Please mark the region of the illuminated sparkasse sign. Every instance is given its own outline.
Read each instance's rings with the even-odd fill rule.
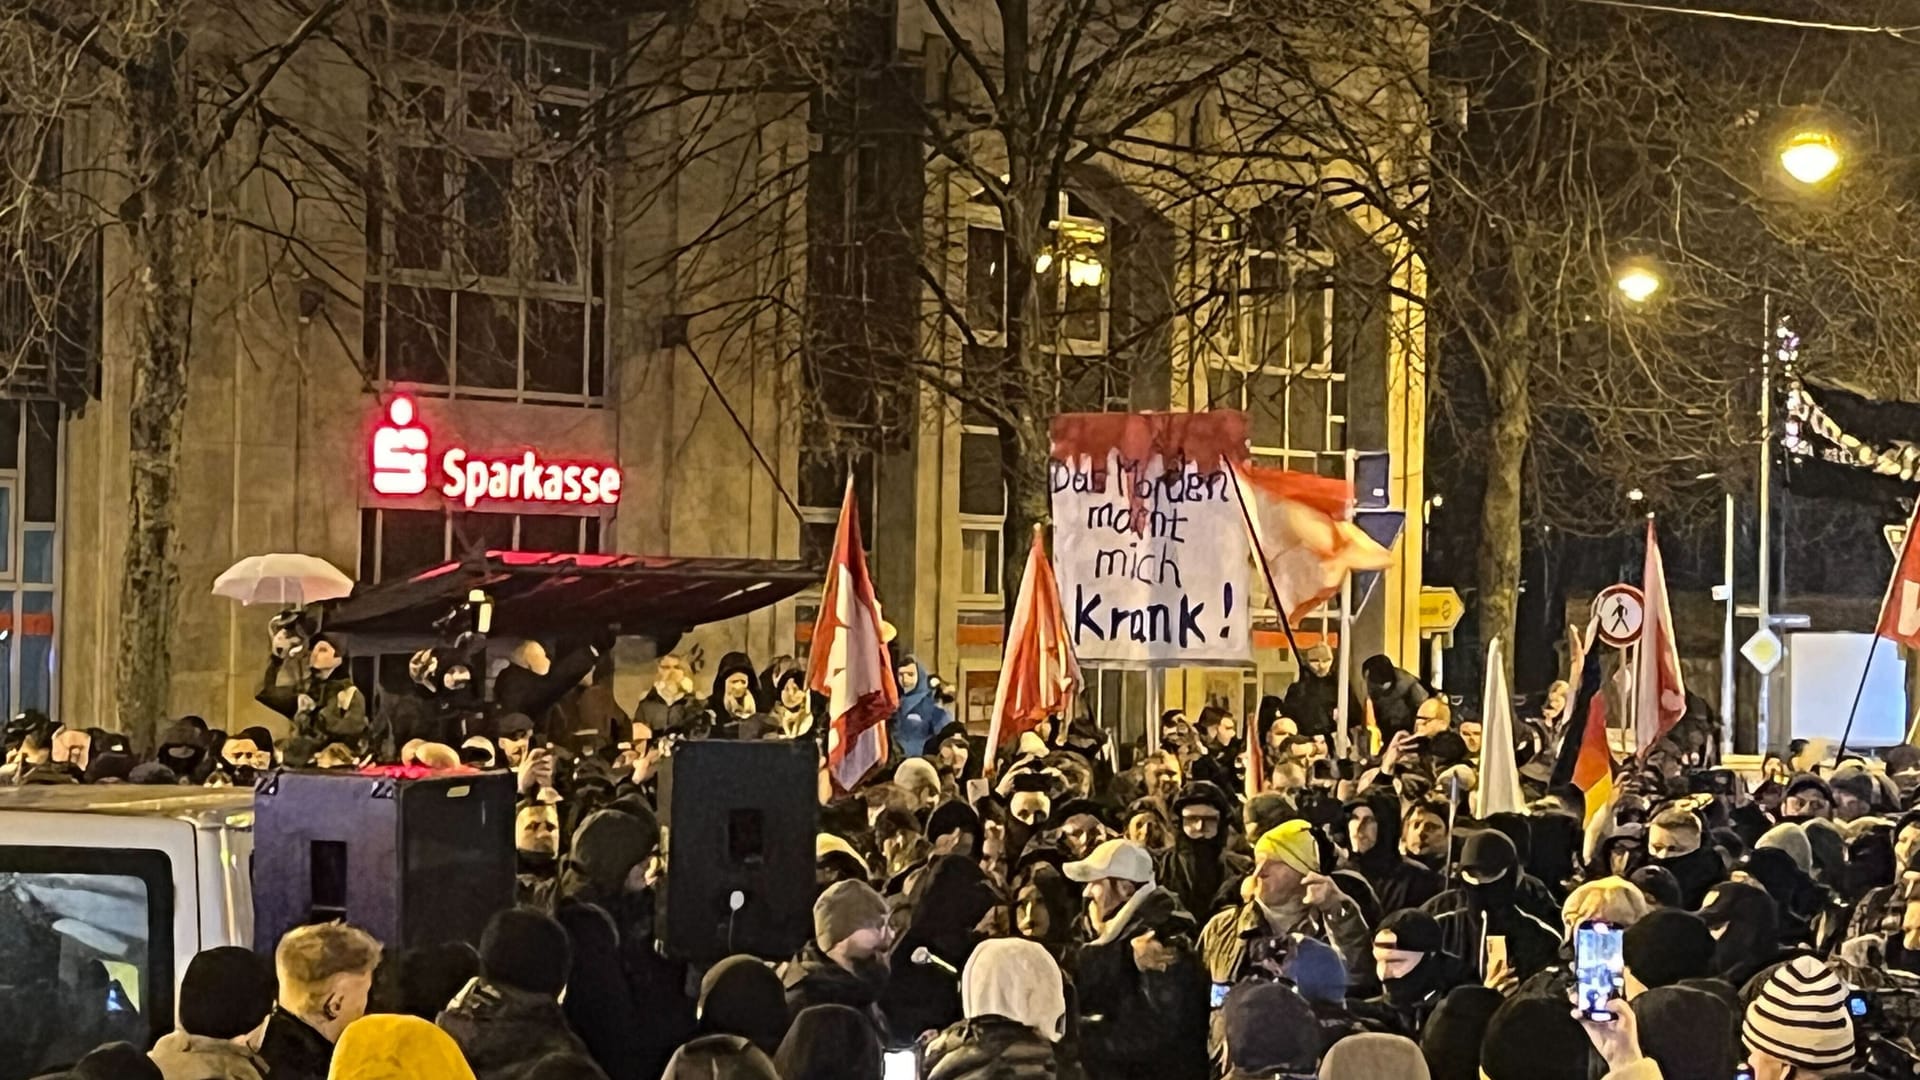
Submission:
[[[378,495],[402,497],[425,494],[432,480],[429,462],[438,454],[441,494],[471,510],[487,502],[546,503],[592,506],[618,503],[623,479],[618,466],[595,462],[543,460],[534,449],[505,454],[488,452],[459,444],[435,448],[430,434],[420,422],[414,401],[398,395],[389,401],[371,439],[371,486]]]

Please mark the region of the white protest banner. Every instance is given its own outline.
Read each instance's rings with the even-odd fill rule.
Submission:
[[[1248,612],[1249,542],[1229,464],[1247,457],[1245,415],[1231,410],[1193,413],[1064,414],[1053,419],[1050,475],[1056,572],[1075,654],[1084,663],[1175,665],[1248,662],[1251,656]]]

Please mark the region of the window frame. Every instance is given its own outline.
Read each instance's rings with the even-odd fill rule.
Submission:
[[[1065,333],[1067,303],[1071,288],[1065,264],[1060,265],[1056,276],[1055,320],[1050,335],[1034,338],[1039,348],[1057,355],[1100,357],[1108,353],[1111,335],[1112,285],[1112,227],[1107,221],[1071,210],[1071,196],[1064,190],[1056,194],[1056,208],[1049,223],[1053,250],[1043,253],[1058,263],[1058,251],[1067,245],[1063,237],[1077,233],[1080,244],[1097,248],[1102,269],[1097,336],[1090,338],[1069,337]],[[1006,251],[1003,219],[999,209],[976,198],[967,203],[961,217],[961,280],[963,297],[971,298],[972,230],[982,229],[1001,233],[1002,260]],[[969,327],[979,345],[998,348],[1005,346],[1005,320],[1011,308],[1004,273],[1001,277],[1001,322],[995,327],[973,326],[969,315]],[[1036,280],[1044,276],[1036,270]]]
[[[972,591],[970,581],[961,580],[959,607],[963,610],[997,610],[1003,607],[1006,585],[1006,556],[1004,535],[1008,498],[1004,475],[996,474],[1001,490],[1001,513],[994,515],[958,511],[955,516],[956,537],[962,559],[966,557],[966,533],[993,531],[997,555],[997,581],[993,590],[986,592]],[[963,421],[960,426],[960,438],[963,442],[967,436],[988,436],[998,440],[999,430],[993,426]],[[964,484],[963,479],[956,474],[956,500]],[[956,470],[965,468],[965,456],[960,454]]]
[[[393,14],[378,22],[375,43],[385,54],[382,93],[400,104],[393,116],[371,118],[380,208],[377,231],[370,226],[366,291],[370,323],[364,346],[375,354],[364,358],[380,390],[399,388],[430,396],[595,407],[609,405],[611,313],[607,285],[611,239],[607,192],[597,148],[547,137],[543,109],[569,108],[584,115],[608,88],[605,48],[549,35],[471,25],[463,21]],[[441,193],[447,224],[435,221],[441,262],[438,267],[402,267],[396,259],[400,212],[398,160],[407,147],[441,154]],[[393,289],[445,290],[444,383],[395,378],[390,351],[395,308]],[[476,162],[505,159],[511,166],[511,190],[503,193],[508,264],[505,275],[474,272],[461,254],[469,171]],[[461,382],[461,310],[479,298],[513,302],[513,387],[480,386]],[[530,389],[529,362],[536,351],[532,311],[540,302],[579,305],[579,391]],[[543,168],[574,158],[585,162],[570,204],[575,253],[572,281],[551,281],[542,277],[539,200],[548,186],[538,182]],[[587,87],[535,83],[529,71],[541,46],[578,52],[588,61]],[[519,76],[468,70],[464,65],[471,40],[509,37],[517,45]],[[393,38],[408,27],[433,29],[452,39],[453,68],[399,53]],[[510,99],[503,128],[470,125],[470,96],[495,91]],[[438,116],[423,117],[406,105],[438,92]]]

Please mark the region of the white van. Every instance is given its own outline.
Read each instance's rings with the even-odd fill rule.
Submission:
[[[201,950],[225,945],[252,946],[253,906],[250,884],[253,814],[251,789],[163,787],[124,785],[38,785],[0,789],[0,1080],[21,1080],[70,1062],[92,1046],[116,1037],[146,1042],[173,1028],[175,991],[190,959]]]

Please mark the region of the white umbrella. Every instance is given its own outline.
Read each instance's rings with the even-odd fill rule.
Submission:
[[[212,593],[248,605],[302,606],[319,601],[349,596],[354,582],[334,566],[320,558],[298,553],[274,553],[244,558],[220,575],[214,583]]]

